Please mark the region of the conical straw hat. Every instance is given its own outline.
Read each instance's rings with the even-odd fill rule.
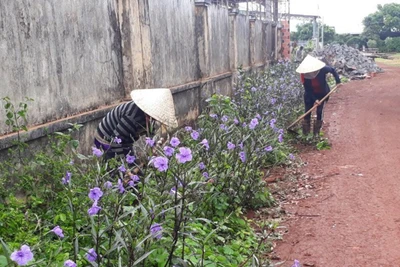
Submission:
[[[163,89],[139,89],[131,91],[131,97],[135,104],[147,114],[151,117],[168,126],[172,128],[177,128],[178,124],[175,113],[175,107],[172,94],[170,90],[162,88]]]
[[[320,70],[321,69],[325,66],[325,63],[321,61],[316,58],[309,55],[306,56],[306,57],[301,63],[296,70],[296,72],[301,73],[308,73]]]

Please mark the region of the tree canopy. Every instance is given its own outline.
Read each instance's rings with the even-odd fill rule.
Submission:
[[[291,33],[291,40],[295,41],[299,41],[300,40],[305,41],[309,40],[313,38],[313,23],[309,22],[310,23],[305,23],[296,25],[296,31]],[[333,41],[335,36],[335,28],[327,25],[324,25],[324,41],[325,43],[329,43]],[[321,24],[319,24],[319,29],[321,29]],[[322,38],[321,34],[320,33],[320,38]]]
[[[384,40],[389,37],[400,37],[400,4],[390,3],[391,4],[379,5],[377,6],[378,10],[364,18],[363,22],[364,26],[364,35],[371,39],[375,39],[378,35],[381,40]]]

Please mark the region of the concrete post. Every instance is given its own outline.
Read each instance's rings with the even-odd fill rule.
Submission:
[[[232,9],[229,14],[230,18],[230,46],[229,50],[230,56],[230,68],[233,73],[237,71],[238,65],[237,44],[237,25],[236,27],[238,11],[237,9]]]
[[[262,40],[263,58],[263,62],[267,64],[269,63],[269,55],[270,45],[271,45],[269,41],[269,33],[268,29],[270,25],[270,22],[268,21],[263,21],[262,28],[262,32],[263,36]]]
[[[151,54],[150,25],[148,11],[148,5],[146,5],[141,1],[135,0],[131,1],[127,0],[121,0],[119,7],[119,22],[121,26],[123,66],[124,74],[124,80],[125,94],[129,95],[130,91],[135,88],[149,88],[152,84],[151,80],[152,75]]]
[[[211,70],[210,61],[210,33],[209,24],[208,7],[211,3],[211,0],[196,0],[195,3],[196,7],[195,11],[196,17],[196,24],[195,26],[196,38],[198,46],[198,57],[200,69],[200,77],[204,78],[210,76],[210,68]]]
[[[256,36],[255,27],[256,16],[251,13],[249,18],[250,36],[250,61],[250,66],[256,65],[254,64],[256,63],[255,56],[255,40]]]

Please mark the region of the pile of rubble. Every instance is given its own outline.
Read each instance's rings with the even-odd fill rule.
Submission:
[[[325,47],[324,50],[318,51],[313,52],[313,55],[319,58],[328,64],[334,67],[338,73],[351,79],[363,79],[374,73],[384,72],[375,62],[373,58],[368,57],[358,50],[351,47],[345,45],[333,44]]]

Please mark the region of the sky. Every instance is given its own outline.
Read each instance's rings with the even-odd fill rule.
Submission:
[[[290,0],[290,14],[319,15],[323,20],[324,24],[331,26],[334,26],[337,33],[361,33],[363,30],[362,20],[368,15],[377,11],[377,4],[400,3],[400,0]],[[295,31],[297,24],[303,22],[291,19],[291,31]]]

